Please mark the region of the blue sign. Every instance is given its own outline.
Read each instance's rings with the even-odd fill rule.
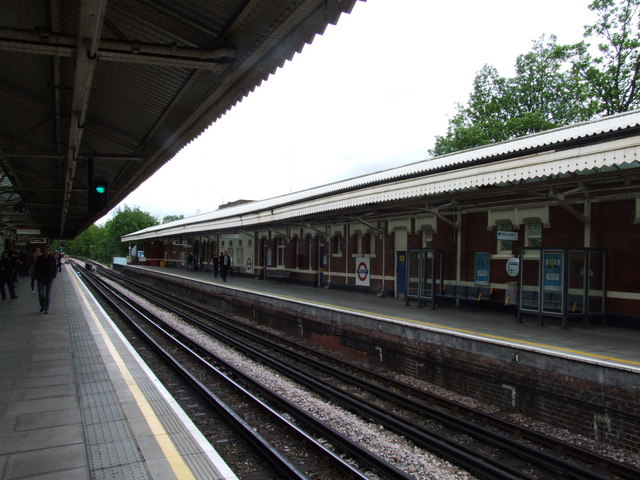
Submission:
[[[563,252],[547,252],[545,251],[543,255],[543,291],[560,292],[562,289]]]
[[[490,253],[486,253],[475,253],[474,272],[474,280],[476,285],[489,285],[490,281]]]

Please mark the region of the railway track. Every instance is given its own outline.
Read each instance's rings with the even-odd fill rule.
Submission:
[[[340,361],[299,344],[245,325],[239,326],[236,319],[226,319],[217,313],[214,317],[206,309],[185,303],[174,297],[163,295],[159,298],[154,291],[155,302],[163,308],[171,310],[182,318],[245,354],[328,398],[347,409],[373,421],[482,478],[573,478],[577,479],[638,478],[639,471],[628,466],[486,414],[417,389],[353,364]],[[137,282],[133,283],[109,272],[113,279],[124,282],[140,296],[150,295],[149,288]]]
[[[412,477],[351,440],[325,423],[316,419],[279,395],[219,358],[212,360],[211,355],[200,350],[197,345],[182,336],[149,311],[127,298],[94,275],[82,276],[109,307],[129,324],[139,336],[196,390],[206,401],[250,446],[259,462],[268,464],[271,469],[251,478],[322,479],[368,479],[373,471],[378,478],[399,479],[411,479]],[[364,473],[351,464],[356,462],[365,467],[368,473]],[[247,446],[239,446],[243,452],[247,452]],[[354,459],[350,464],[343,457]],[[334,446],[335,450],[328,448],[327,444]]]

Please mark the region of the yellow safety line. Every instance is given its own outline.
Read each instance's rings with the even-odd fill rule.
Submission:
[[[80,293],[94,323],[98,329],[130,391],[139,406],[146,421],[176,477],[181,480],[196,480],[191,470],[185,462],[182,456],[178,451],[167,433],[145,395],[141,390],[126,364],[115,347],[90,305],[88,300],[84,292],[80,287],[75,290]],[[78,280],[73,274],[71,277],[78,288]]]
[[[439,324],[415,320],[389,315],[383,315],[378,313],[331,304],[320,302],[314,300],[313,304],[326,307],[337,308],[351,312],[385,318],[426,326],[483,337],[495,339],[512,343],[518,343],[558,351],[570,353],[617,362],[633,365],[640,365],[640,362],[622,359],[571,349],[506,337],[478,332]],[[279,297],[309,304],[311,300],[282,295],[278,295]]]
[[[587,352],[533,342],[477,332],[428,322],[418,321],[390,315],[383,315],[375,312],[371,312],[332,304],[324,303],[319,301],[300,298],[279,294],[266,290],[251,289],[240,287],[238,290],[269,296],[278,296],[277,297],[307,304],[311,303],[326,307],[337,308],[347,311],[406,322],[421,325],[452,331],[469,334],[481,337],[490,338],[513,343],[518,343],[552,350],[560,352],[564,352],[631,365],[640,365],[639,362],[600,355]],[[168,273],[165,275],[181,276]]]

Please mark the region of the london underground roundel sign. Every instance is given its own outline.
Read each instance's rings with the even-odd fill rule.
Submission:
[[[369,273],[368,269],[365,263],[364,262],[360,262],[357,269],[357,273],[359,280],[364,282],[367,278]]]
[[[356,258],[355,281],[356,285],[363,286],[369,286],[370,282],[370,259],[367,257],[362,257],[360,258]]]

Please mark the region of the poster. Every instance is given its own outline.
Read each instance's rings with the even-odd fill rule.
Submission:
[[[563,257],[563,252],[551,252],[545,251],[543,254],[543,291],[550,292],[560,292],[562,289],[562,279]]]
[[[475,253],[474,272],[474,279],[475,285],[489,285],[490,281],[490,253],[480,252],[482,253]]]

